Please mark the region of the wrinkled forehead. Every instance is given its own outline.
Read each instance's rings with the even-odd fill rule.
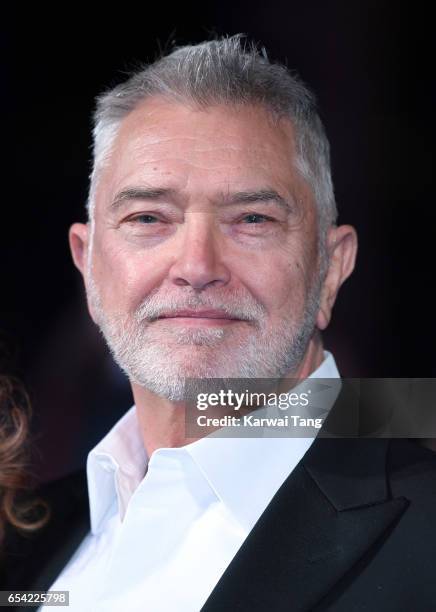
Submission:
[[[295,171],[295,132],[292,123],[286,119],[277,119],[265,109],[252,106],[213,106],[201,109],[193,105],[177,103],[156,97],[141,104],[122,120],[112,146],[111,153],[98,182],[96,203],[100,208],[107,206],[116,191],[133,183],[153,184],[157,187],[166,187],[205,194],[213,198],[214,191],[264,188],[268,186],[280,189],[305,189],[302,180]]]

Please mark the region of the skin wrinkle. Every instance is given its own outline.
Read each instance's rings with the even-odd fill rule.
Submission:
[[[294,203],[295,204],[294,209],[296,214],[294,216],[293,227],[295,230],[299,229],[300,224],[304,224],[306,211],[302,201],[304,196],[307,204],[307,196],[304,195],[300,197],[294,195],[291,190],[284,186],[280,190],[276,189],[276,191],[287,192],[285,199]],[[181,206],[189,207],[187,205],[182,203],[182,199],[186,196],[182,195],[190,190],[188,181],[179,191],[179,193],[175,192],[174,196],[175,200],[179,202]],[[207,211],[209,203],[213,202],[215,198],[209,197],[203,209],[199,207],[197,211],[188,211],[186,213]],[[122,182],[123,183],[131,179],[131,175],[127,175]],[[221,191],[225,191],[230,192],[230,186],[226,182],[227,190],[218,189]],[[114,188],[114,192],[118,192],[118,188]],[[169,188],[174,188],[170,183]],[[188,205],[191,203],[188,200]]]
[[[172,187],[159,187],[148,184],[141,186],[129,186],[116,193],[108,208],[109,215],[117,215],[119,211],[130,204],[143,207],[149,202],[151,207],[154,201],[159,204],[158,211],[166,210],[169,215],[174,208],[182,209],[184,213],[189,214],[189,194],[179,193]],[[270,187],[261,191],[239,192],[232,194],[228,185],[226,196],[220,192],[216,196],[206,197],[207,203],[204,212],[217,215],[221,211],[234,208],[264,203],[272,206],[278,206],[287,213],[287,221],[291,215],[294,219],[302,211],[300,203],[299,207],[292,196],[285,198]],[[209,204],[213,208],[211,212]]]
[[[309,186],[294,167],[289,152],[295,150],[291,123],[272,124],[266,112],[258,108],[233,113],[233,108],[215,107],[207,112],[189,109],[184,105],[154,100],[140,106],[123,120],[107,168],[102,172],[96,192],[95,216],[90,228],[76,224],[71,230],[71,244],[76,263],[84,274],[90,311],[105,336],[114,355],[131,380],[140,423],[148,428],[143,433],[147,451],[165,443],[170,446],[183,443],[184,377],[257,377],[306,376],[322,362],[322,346],[318,330],[326,326],[337,291],[354,266],[353,234],[347,226],[332,230],[332,236],[352,236],[346,249],[338,255],[336,269],[323,284],[319,272],[317,208]],[[140,184],[175,188],[176,219],[164,224],[158,214],[160,203],[134,201],[109,214],[108,209],[118,191]],[[298,203],[295,221],[283,223],[284,211],[275,204],[248,204],[232,216],[232,211],[220,209],[217,194],[271,189]],[[186,325],[152,318],[167,309],[185,308],[189,305],[222,308],[231,315],[249,319],[226,326]],[[271,216],[278,220],[249,225],[239,220],[241,212]],[[126,221],[144,211],[160,219],[155,225]],[[155,119],[151,125],[147,120],[151,106]],[[168,129],[175,135],[168,139]]]
[[[135,151],[141,155],[145,152],[144,138],[148,138],[146,149],[157,143],[192,141],[199,140],[195,135],[171,136],[164,137],[165,131],[172,130],[177,126],[168,124],[163,126],[159,123],[159,119],[156,115],[157,111],[151,112],[147,109],[162,105],[173,106],[164,100],[158,98],[156,103],[156,98],[150,98],[145,103],[139,104],[135,110],[122,122],[113,144],[111,157],[116,157],[120,149],[118,145],[124,134],[130,127],[129,119],[136,114],[141,114],[143,118],[142,125],[143,133],[139,136],[130,140],[131,154],[133,155]],[[275,129],[276,133],[280,131],[281,139],[287,151],[289,160],[295,157],[294,130],[290,123],[285,119],[275,119],[263,109],[245,106],[239,107],[230,107],[228,111],[232,111],[238,116],[251,116],[257,113],[261,113],[269,128]],[[232,136],[231,129],[221,123],[219,127],[212,131],[212,136],[216,133],[221,137],[227,138],[226,146],[221,147],[216,142],[213,151],[225,150],[229,151],[238,149],[237,145],[231,143]],[[212,116],[220,107],[212,106],[200,111],[202,114]],[[263,142],[265,149],[264,155],[266,159],[275,152],[273,146],[268,149],[267,143]],[[150,135],[156,127],[156,121],[159,126],[159,137],[153,139]],[[118,160],[113,159],[114,163],[108,163],[105,170],[107,175],[111,165],[118,165]],[[191,132],[196,129],[196,125],[190,125]],[[206,149],[211,147],[205,147],[199,153],[203,154]],[[155,116],[155,123],[148,121]]]

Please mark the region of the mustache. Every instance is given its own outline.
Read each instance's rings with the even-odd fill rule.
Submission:
[[[157,319],[164,313],[170,313],[186,309],[196,309],[205,308],[217,310],[221,310],[229,317],[249,321],[258,321],[265,317],[266,311],[265,307],[249,295],[243,295],[230,292],[226,294],[202,294],[176,295],[162,292],[157,290],[153,292],[142,301],[135,311],[135,319],[139,322],[146,320],[151,322]]]

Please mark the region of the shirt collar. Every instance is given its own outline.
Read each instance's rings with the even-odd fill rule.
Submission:
[[[208,436],[178,449],[171,449],[174,457],[178,452],[182,456],[188,453],[212,490],[244,528],[249,531],[285,479],[307,451],[314,438],[222,438]],[[96,534],[102,529],[109,514],[118,510],[121,519],[123,518],[130,498],[144,477],[148,459],[143,443],[134,405],[89,453],[87,461],[87,472],[92,533]],[[324,361],[308,378],[339,378],[339,373],[332,354],[324,350]]]
[[[91,527],[92,533],[98,533],[114,503],[118,501],[118,510],[122,519],[125,513],[129,499],[144,476],[148,460],[142,439],[136,413],[136,408],[134,405],[114,426],[108,433],[90,452],[87,459],[87,472],[90,508]]]
[[[302,458],[315,438],[291,437],[214,437],[210,435],[184,447],[194,460],[217,495],[247,532],[251,529],[283,482]],[[333,355],[324,350],[324,362],[307,378],[339,378],[339,374]],[[333,398],[337,397],[339,389],[336,385]]]

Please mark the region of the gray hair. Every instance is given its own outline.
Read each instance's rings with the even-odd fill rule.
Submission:
[[[89,218],[92,222],[96,189],[101,171],[109,161],[113,144],[122,121],[141,102],[150,97],[158,95],[183,103],[192,102],[201,108],[215,104],[262,105],[277,119],[286,118],[292,122],[296,135],[296,168],[311,187],[317,204],[319,221],[319,239],[322,268],[326,267],[325,237],[328,227],[336,223],[337,211],[331,177],[329,143],[322,123],[318,114],[314,95],[297,76],[283,65],[269,62],[264,48],[259,51],[254,44],[249,45],[244,42],[241,34],[188,46],[178,47],[169,54],[150,64],[143,65],[133,72],[125,82],[107,90],[97,97],[94,115],[93,140],[93,162],[87,206]]]

